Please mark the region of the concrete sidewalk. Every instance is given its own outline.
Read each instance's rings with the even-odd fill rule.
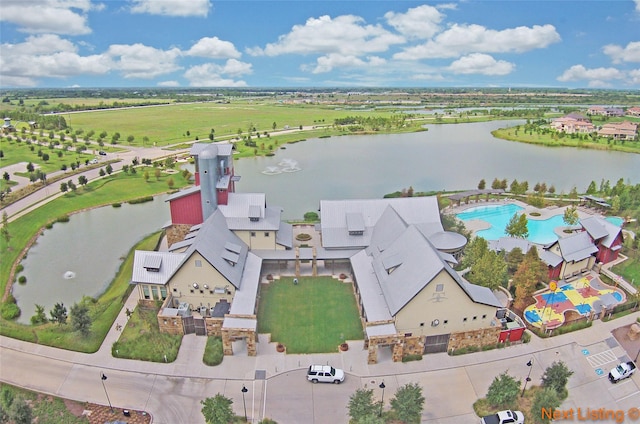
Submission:
[[[184,336],[177,360],[172,363],[155,363],[117,358],[111,355],[111,347],[121,334],[117,327],[126,323],[126,308],[133,310],[136,301],[131,295],[98,351],[92,354],[74,352],[21,341],[1,336],[0,347],[67,362],[109,369],[179,377],[223,379],[230,380],[254,380],[255,370],[264,370],[267,378],[290,371],[306,368],[311,363],[327,363],[344,369],[349,374],[362,377],[428,372],[493,362],[556,349],[569,345],[588,346],[611,338],[614,329],[634,323],[639,316],[638,312],[607,322],[595,320],[591,328],[543,339],[533,335],[529,343],[464,355],[450,356],[446,353],[425,355],[421,361],[402,363],[392,363],[390,356],[380,352],[378,364],[368,365],[363,340],[349,341],[349,351],[323,354],[289,354],[276,352],[275,343],[270,343],[267,335],[260,335],[256,357],[247,357],[243,342],[234,343],[234,356],[224,356],[223,366],[211,367],[202,364],[202,358],[207,338],[193,335]],[[636,352],[627,352],[632,357]]]

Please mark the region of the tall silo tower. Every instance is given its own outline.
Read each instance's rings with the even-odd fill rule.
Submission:
[[[216,186],[219,178],[218,155],[218,147],[214,144],[209,144],[198,156],[198,165],[200,176],[201,194],[201,198],[203,217],[204,222],[214,213],[218,206]]]

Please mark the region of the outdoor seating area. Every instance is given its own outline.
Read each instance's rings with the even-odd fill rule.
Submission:
[[[626,297],[623,291],[606,285],[599,278],[592,275],[586,275],[572,282],[559,285],[556,290],[547,289],[533,296],[537,303],[526,308],[523,315],[527,322],[536,327],[550,329],[558,328],[565,323],[566,315],[569,311],[574,311],[583,316],[595,316],[605,310],[625,301]]]

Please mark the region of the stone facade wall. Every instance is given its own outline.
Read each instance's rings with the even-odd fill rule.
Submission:
[[[410,337],[405,337],[404,344],[404,356],[411,355],[423,355],[425,347],[424,342],[425,337],[421,336],[412,336]]]
[[[395,362],[401,362],[404,352],[404,336],[396,334],[396,335],[370,337],[367,341],[368,351],[368,364],[373,364],[377,363],[378,346],[385,345],[392,345],[392,360]]]
[[[256,356],[257,352],[257,332],[253,329],[227,329],[223,328],[222,333],[223,351],[224,355],[233,355],[232,342],[239,339],[245,339],[247,346],[247,356]]]
[[[224,318],[211,317],[205,317],[206,332],[208,337],[214,336],[218,337],[222,336],[222,327]]]
[[[186,224],[176,224],[166,229],[166,233],[168,245],[170,246],[174,243],[184,240],[192,225]]]
[[[184,334],[183,324],[181,316],[163,316],[158,313],[157,320],[158,318],[159,329],[160,333],[165,333],[169,334],[178,335]]]
[[[498,343],[501,330],[501,327],[488,327],[486,328],[461,332],[451,333],[448,346],[448,351],[474,346],[480,347]]]

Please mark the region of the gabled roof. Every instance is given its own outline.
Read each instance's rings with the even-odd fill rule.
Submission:
[[[218,208],[225,216],[229,229],[236,230],[277,231],[280,226],[282,209],[278,207],[266,207],[266,197],[264,193],[229,193],[227,205],[219,205]]]
[[[220,210],[216,210],[206,221],[197,234],[194,241],[184,254],[184,258],[178,268],[182,266],[196,251],[213,267],[233,285],[238,289],[240,288],[242,276],[248,252],[248,246],[227,227],[226,220]],[[235,246],[232,250],[227,249],[228,246]],[[234,250],[240,250],[236,253]]]
[[[168,196],[165,201],[165,202],[169,202],[176,199],[188,196],[195,193],[199,193],[201,189],[201,186],[193,186],[186,189],[181,190]]]
[[[337,248],[363,248],[370,245],[372,230],[388,207],[391,207],[406,224],[430,224],[430,232],[443,231],[440,219],[438,204],[435,196],[428,197],[418,197],[386,199],[346,200],[324,200],[320,201],[321,227],[323,246],[328,249]],[[349,234],[349,224],[357,221],[348,222],[348,215],[352,221],[356,215],[358,226],[364,226],[363,234]]]
[[[558,243],[563,259],[568,262],[577,262],[585,259],[597,252],[598,250],[587,233],[585,232],[579,232],[569,236],[558,239]]]
[[[230,156],[232,153],[233,145],[227,142],[221,142],[209,143],[197,142],[199,143],[194,143],[191,147],[190,151],[190,155],[194,156],[198,156],[204,150],[208,147],[212,145],[216,146],[217,150],[217,156]]]
[[[589,217],[580,221],[580,223],[588,234],[598,243],[608,248],[611,248],[616,239],[622,230],[620,227],[604,219],[597,217]]]
[[[134,258],[132,274],[132,283],[139,283],[165,285],[184,259],[184,253],[176,253],[153,251],[144,251],[136,250],[134,253]]]
[[[510,252],[517,247],[525,254],[528,252],[531,247],[536,248],[540,259],[546,264],[550,266],[555,267],[562,263],[562,259],[563,258],[548,250],[548,247],[553,246],[557,241],[552,243],[548,246],[540,246],[530,242],[525,239],[513,237],[502,237],[497,240],[488,240],[488,248],[497,252],[503,250],[506,252]]]

